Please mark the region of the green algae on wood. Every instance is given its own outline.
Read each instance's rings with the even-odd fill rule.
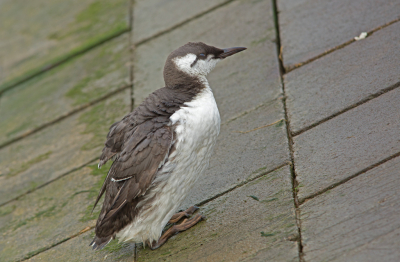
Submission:
[[[252,172],[252,174],[260,173],[266,170],[267,168],[267,166],[263,167],[262,167]]]
[[[80,167],[89,163],[99,156],[110,125],[114,122],[121,119],[124,115],[130,111],[130,104],[129,89],[122,91],[99,103],[73,115],[46,128],[7,147],[0,150],[0,166],[4,175],[0,176],[0,180],[3,185],[3,190],[0,191],[0,201],[3,203],[22,195],[31,190],[33,187],[40,186],[67,174]],[[7,179],[6,175],[11,169],[15,169],[23,163],[51,150],[53,152],[48,159],[43,161],[16,175],[11,179]],[[95,112],[91,115],[92,121],[88,124],[80,119],[83,114],[90,112],[93,108],[99,106],[105,108],[96,116]],[[81,150],[82,146],[95,140],[96,144],[91,144],[91,149],[85,150]],[[92,128],[96,131],[96,135],[90,132]]]
[[[106,164],[101,167],[101,169],[98,168],[97,164],[95,164],[88,166],[91,170],[90,175],[94,176],[98,176],[97,182],[89,189],[86,191],[88,192],[87,199],[91,201],[93,203],[86,207],[86,209],[83,215],[80,219],[81,222],[84,222],[97,219],[100,213],[100,208],[102,201],[100,200],[95,211],[93,211],[93,206],[96,198],[106,177],[107,177],[108,171],[112,164],[112,160],[109,160]]]
[[[59,41],[69,37],[72,35],[77,35],[96,30],[98,29],[98,26],[102,21],[107,13],[111,10],[126,7],[126,1],[122,0],[116,0],[112,1],[99,1],[91,3],[88,7],[75,16],[75,20],[61,30],[51,33],[48,36],[49,39],[53,39]],[[119,19],[119,17],[109,17],[110,19],[109,23],[113,24],[113,28],[109,31],[103,33],[97,36],[91,41],[95,41],[94,39],[98,39],[110,34],[110,32],[116,32],[128,29],[125,19]]]
[[[121,249],[126,247],[130,245],[129,243],[125,242],[120,242],[116,239],[113,239],[106,247],[105,246],[103,250],[109,253],[112,253],[120,251]]]
[[[4,76],[0,84],[0,90],[4,90],[15,85],[20,82],[48,69],[62,61],[66,61],[77,54],[82,53],[107,40],[129,31],[128,17],[129,1],[125,0],[85,0],[81,1],[73,0],[62,1],[56,0],[50,2],[43,0],[28,1],[26,5],[17,9],[15,5],[5,3],[3,10],[8,10],[7,14],[0,11],[0,20],[6,29],[0,34],[0,38],[10,39],[9,43],[4,50],[9,53],[0,52],[0,58],[7,55],[8,59],[3,64],[1,70]],[[33,53],[33,48],[27,49],[26,46],[31,46],[35,48]],[[15,37],[23,41],[14,41]],[[72,5],[72,9],[68,4]]]
[[[43,217],[50,217],[55,215],[57,206],[54,205],[44,210],[42,210],[38,212],[32,216],[26,219],[24,219],[20,221],[14,226],[13,230],[15,230],[22,226],[26,225],[29,222],[33,221],[37,219],[41,219]]]
[[[284,122],[285,124],[285,119],[283,119],[280,121],[276,124],[275,123],[275,127],[279,127],[283,126]]]
[[[269,237],[274,236],[278,233],[281,233],[279,232],[266,233],[262,231],[260,232],[262,237]]]
[[[15,168],[10,170],[5,176],[9,178],[12,177],[20,173],[25,171],[30,167],[35,164],[39,163],[49,158],[49,157],[52,153],[52,151],[49,151],[32,159],[28,161],[23,163],[19,166]]]
[[[116,122],[118,117],[122,118],[121,113],[126,112],[126,105],[121,99],[117,99],[106,103],[101,103],[93,106],[88,110],[83,113],[79,118],[79,122],[85,124],[85,129],[81,134],[93,134],[92,138],[81,147],[82,150],[89,150],[97,147],[103,144],[105,140],[108,129],[112,124]]]
[[[125,34],[70,60],[54,69],[37,76],[6,92],[0,97],[0,124],[2,127],[0,130],[0,144],[26,134],[45,124],[67,115],[77,109],[124,88],[129,86],[129,73],[128,69],[129,53],[129,42],[128,35]]]
[[[5,216],[12,213],[16,208],[16,205],[10,205],[6,206],[0,207],[0,217],[3,216]]]
[[[73,100],[73,105],[80,105],[88,103],[101,96],[106,94],[114,89],[123,87],[124,86],[128,86],[128,77],[129,77],[127,64],[129,61],[129,51],[127,35],[121,37],[116,41],[111,42],[92,51],[93,55],[90,56],[90,60],[85,61],[90,66],[90,70],[86,77],[83,77],[77,82],[65,93],[65,97],[69,98]]]
[[[257,197],[253,195],[250,195],[248,196],[257,201],[259,201],[258,197]]]
[[[93,226],[95,217],[86,220],[82,219],[86,214],[86,208],[94,202],[98,191],[107,173],[110,162],[99,171],[95,165],[86,166],[51,183],[17,200],[0,208],[1,215],[0,217],[1,231],[0,246],[7,246],[1,252],[14,260],[22,259],[27,254],[48,246],[56,245],[65,239],[77,234],[81,230],[89,226]],[[101,204],[95,209],[95,213],[99,211]]]
[[[279,199],[275,197],[274,198],[262,200],[259,202],[266,203],[277,200]]]
[[[23,259],[26,260],[24,259],[28,259],[38,254],[47,250],[49,248],[47,247],[44,247],[40,248],[36,250],[28,252]]]

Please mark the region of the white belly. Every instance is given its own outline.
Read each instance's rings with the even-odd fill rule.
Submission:
[[[218,135],[220,130],[220,115],[211,89],[207,87],[190,102],[185,103],[183,107],[177,111],[170,117],[171,125],[175,125],[175,138],[174,136],[176,150],[171,153],[168,160],[157,174],[156,179],[152,182],[158,186],[147,193],[146,194],[146,199],[156,198],[149,202],[148,206],[144,205],[141,212],[132,223],[120,231],[116,236],[122,240],[132,240],[136,242],[141,242],[157,240],[161,235],[163,229],[170,218],[177,210],[198,178],[204,173],[208,166],[210,157]]]

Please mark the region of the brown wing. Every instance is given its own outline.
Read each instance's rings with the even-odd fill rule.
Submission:
[[[175,105],[171,105],[167,108],[160,107],[160,104],[165,106],[164,102],[161,100],[162,94],[162,89],[159,89],[148,97],[145,102],[139,106],[136,110],[126,116],[120,121],[113,124],[110,128],[104,148],[100,157],[99,168],[109,160],[114,157],[120,162],[127,162],[128,166],[131,162],[127,161],[132,157],[133,150],[143,142],[147,136],[153,133],[157,130],[165,126],[169,121],[170,116],[178,107]],[[113,164],[101,189],[95,203],[94,208],[105,191],[107,183],[111,178],[117,179],[121,179],[131,175],[124,169],[120,169],[113,171],[114,164]],[[143,148],[149,140],[140,145]]]
[[[135,131],[137,127],[136,122],[135,124],[135,119],[132,114],[129,114],[122,119],[122,120],[115,123],[110,127],[110,130],[107,136],[107,139],[105,143],[105,146],[102,151],[102,155],[100,157],[99,168],[115,155],[121,151],[125,141],[132,136]]]
[[[132,212],[141,196],[144,195],[154,179],[157,172],[168,156],[172,143],[172,135],[171,128],[166,125],[148,133],[142,141],[137,142],[137,138],[141,135],[134,136],[125,144],[125,148],[115,160],[110,168],[108,176],[103,185],[106,193],[102,209],[96,224],[96,237],[92,243],[94,248],[101,248],[105,246],[114,234],[128,224],[134,218],[134,212]],[[96,202],[97,203],[103,191],[101,191]],[[141,130],[140,125],[135,133]]]
[[[137,127],[135,133],[124,145],[124,149],[115,160],[110,169],[107,177],[103,185],[106,191],[106,195],[105,199],[98,223],[100,224],[111,218],[114,215],[128,202],[139,196],[143,195],[147,190],[154,178],[157,171],[164,161],[167,156],[172,143],[172,135],[171,128],[167,126],[160,127],[155,129],[152,121],[148,121]],[[97,203],[101,196],[104,190],[101,190],[96,202]]]

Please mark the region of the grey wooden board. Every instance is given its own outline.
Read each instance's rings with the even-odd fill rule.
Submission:
[[[59,245],[54,247],[27,260],[31,262],[53,261],[64,262],[68,262],[72,261],[77,262],[102,262],[107,261],[130,262],[134,261],[135,244],[131,243],[118,243],[117,240],[113,240],[110,244],[103,249],[98,251],[95,251],[88,245],[92,240],[94,236],[94,230],[90,230],[90,231],[82,234]]]
[[[301,208],[301,220],[304,257],[306,261],[396,261],[400,258],[400,196],[399,192],[400,182],[400,157],[397,157],[317,197],[306,202]]]
[[[285,75],[285,86],[288,98],[287,100],[288,114],[290,118],[292,131],[297,132],[333,115],[387,88],[400,85],[400,39],[400,23],[395,23],[375,33],[366,39],[355,42],[348,46],[289,73]]]
[[[303,198],[317,192],[343,180],[372,165],[394,154],[400,152],[400,142],[399,138],[400,122],[400,88],[397,88],[328,121],[314,128],[299,135],[294,138],[294,156],[297,179],[300,182],[298,196]]]
[[[133,15],[133,41],[135,44],[174,27],[181,23],[209,10],[213,10],[217,6],[230,1],[224,0],[201,1],[193,0],[139,0],[134,2]]]
[[[286,68],[306,61],[354,38],[364,32],[368,32],[389,22],[399,18],[400,8],[400,1],[372,0],[340,0],[336,1],[314,0],[278,0],[281,43],[283,47],[283,58]]]

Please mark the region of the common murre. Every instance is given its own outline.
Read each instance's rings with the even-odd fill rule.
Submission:
[[[198,214],[178,225],[174,225],[162,234],[163,229],[168,222],[174,223],[193,214],[197,208],[193,206],[185,211],[174,214],[198,178],[207,168],[220,128],[220,116],[214,97],[206,76],[215,66],[218,61],[246,49],[242,47],[220,49],[200,42],[194,43],[190,42],[172,52],[167,58],[164,68],[164,76],[165,86],[149,95],[139,107],[111,126],[100,159],[99,168],[110,159],[114,160],[97,198],[94,207],[105,192],[105,197],[101,212],[96,224],[95,237],[90,245],[95,249],[101,249],[116,237],[123,241],[143,242],[152,249],[156,249],[167,241],[169,237],[194,225],[204,218]]]

